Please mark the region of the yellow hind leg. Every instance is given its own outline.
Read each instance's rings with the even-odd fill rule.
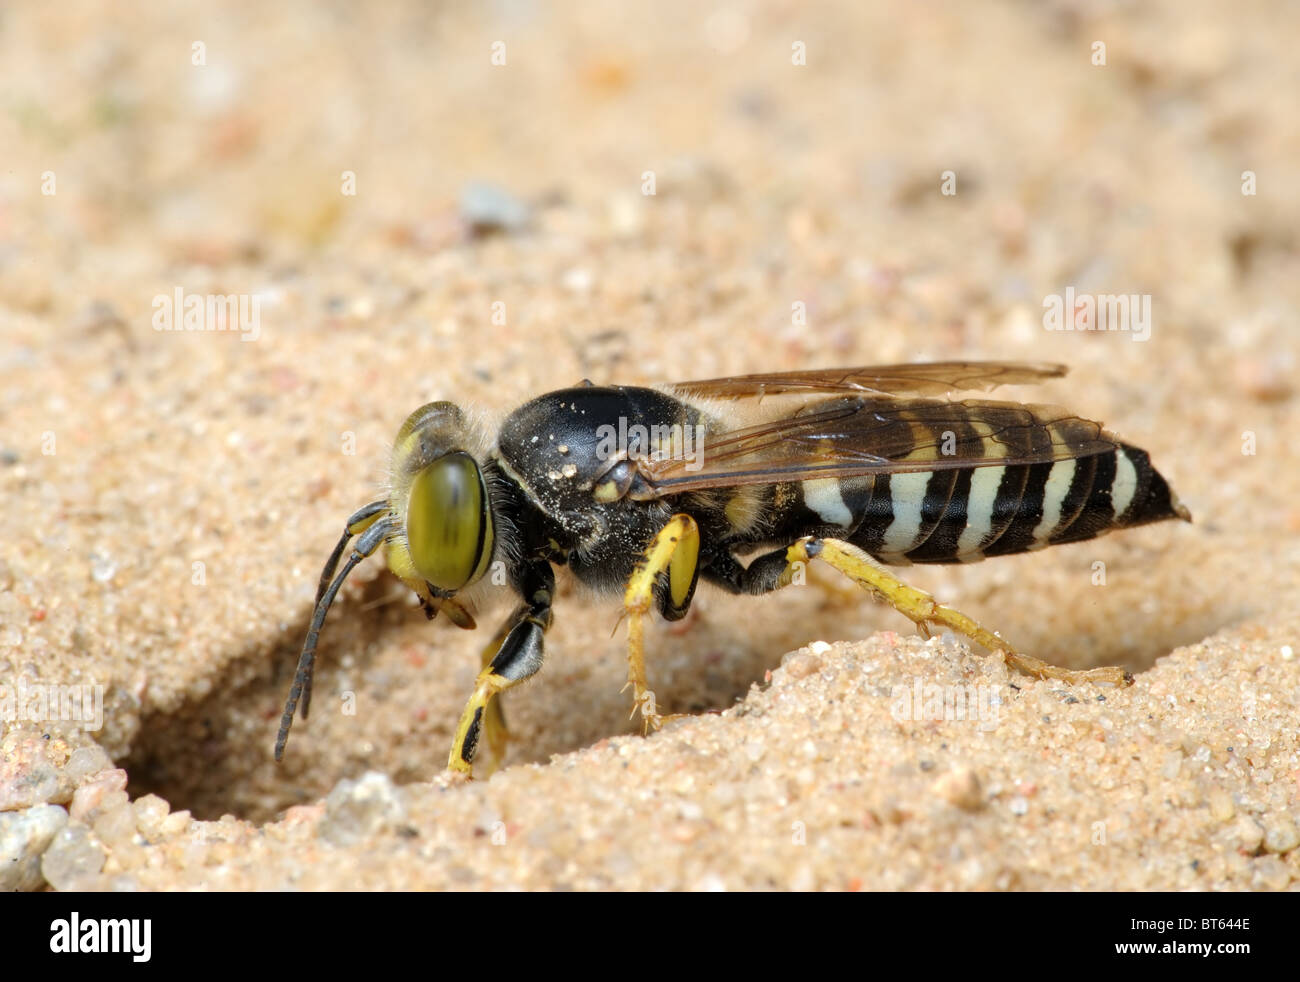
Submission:
[[[805,567],[812,558],[819,558],[915,622],[923,635],[929,637],[929,625],[937,625],[951,629],[990,650],[1003,652],[1008,664],[1026,674],[1044,679],[1049,678],[1075,684],[1082,682],[1104,682],[1122,686],[1132,684],[1132,675],[1119,667],[1106,667],[1080,671],[1065,669],[1017,652],[1005,641],[963,613],[942,605],[927,593],[909,586],[883,568],[861,549],[845,541],[810,536],[797,540],[786,552],[787,566],[780,579],[781,586],[790,584],[797,563]]]

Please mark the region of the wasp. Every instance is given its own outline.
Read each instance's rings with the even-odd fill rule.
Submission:
[[[1132,677],[1116,667],[1071,672],[1017,651],[995,633],[898,579],[886,568],[917,563],[963,563],[1090,539],[1111,531],[1189,515],[1144,451],[1058,407],[976,399],[954,400],[947,394],[1062,377],[1063,365],[1001,362],[940,362],[737,376],[652,387],[580,385],[543,394],[508,414],[494,438],[451,402],[431,402],[408,416],[393,445],[388,495],[352,514],[320,577],[314,611],[281,721],[274,757],[281,759],[296,709],[307,717],[318,638],[328,610],[353,567],[382,548],[388,568],[416,594],[429,619],[440,613],[462,628],[474,628],[475,594],[487,586],[489,569],[501,571],[518,604],[483,651],[482,668],[455,730],[448,766],[468,775],[482,738],[499,761],[507,740],[500,695],[541,669],[558,565],[597,590],[621,593],[627,628],[628,686],[647,732],[663,723],[646,675],[644,623],[654,610],[670,621],[686,616],[699,580],[732,593],[762,595],[795,582],[813,559],[823,561],[914,621],[924,635],[932,626],[951,630],[1004,657],[1016,669],[1041,678],[1128,684]]]

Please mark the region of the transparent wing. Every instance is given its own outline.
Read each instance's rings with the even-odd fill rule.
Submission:
[[[906,396],[934,396],[953,391],[986,391],[998,385],[1034,383],[1064,376],[1068,370],[1066,366],[1048,363],[986,362],[954,362],[943,362],[810,370],[747,375],[674,383],[667,387],[672,392],[687,396],[736,399],[793,393],[856,392]]]
[[[645,482],[660,495],[710,488],[852,476],[1038,463],[1082,457],[1113,451],[1118,445],[1099,423],[1077,417],[1058,407],[977,400],[953,402],[866,397],[859,399],[836,399],[810,405],[786,417],[706,437],[693,455],[636,462]]]

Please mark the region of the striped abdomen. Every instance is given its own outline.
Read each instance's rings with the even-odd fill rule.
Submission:
[[[839,534],[888,564],[967,562],[1093,538],[1110,530],[1188,515],[1142,449],[1120,443],[1118,449],[1085,457],[1024,465],[987,466],[802,483],[804,507],[823,520],[848,531]]]

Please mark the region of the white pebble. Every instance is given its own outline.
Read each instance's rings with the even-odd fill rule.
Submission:
[[[104,866],[105,854],[101,845],[93,840],[84,826],[76,825],[61,829],[44,855],[41,864],[41,872],[50,885],[59,890],[76,889],[87,877],[99,874]]]
[[[55,805],[39,805],[23,811],[0,813],[0,891],[33,891],[41,888],[45,882],[41,874],[41,855],[47,848],[56,834],[66,825],[68,818],[66,810]]]

